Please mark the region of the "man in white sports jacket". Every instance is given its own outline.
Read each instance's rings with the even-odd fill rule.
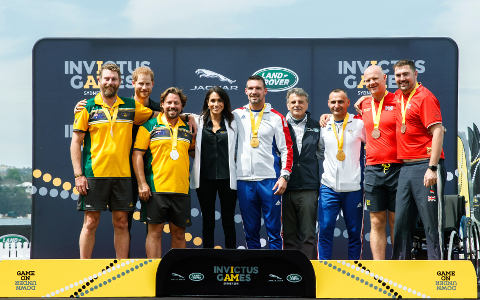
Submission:
[[[361,180],[361,170],[360,161],[361,143],[366,141],[364,122],[347,113],[347,109],[350,104],[346,91],[342,89],[334,89],[329,96],[328,105],[333,115],[326,127],[321,129],[320,140],[320,152],[322,153],[324,173],[322,175],[318,208],[318,222],[319,226],[318,247],[318,260],[332,260],[332,251],[333,237],[337,215],[342,208],[347,229],[349,241],[348,252],[348,259],[352,260],[361,259],[363,222],[363,195],[360,184]]]
[[[261,210],[262,210],[268,236],[270,249],[282,249],[284,244],[281,235],[282,224],[281,220],[282,204],[281,196],[286,189],[292,167],[293,158],[292,143],[287,122],[283,115],[271,108],[271,104],[265,103],[265,97],[267,90],[263,77],[254,74],[247,81],[245,92],[250,103],[233,111],[238,128],[238,145],[236,161],[237,177],[237,192],[248,249],[260,249]]]

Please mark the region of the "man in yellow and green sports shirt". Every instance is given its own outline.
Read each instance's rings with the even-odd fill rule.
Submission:
[[[140,127],[137,134],[132,157],[132,162],[138,183],[139,196],[142,201],[142,219],[146,216],[148,227],[148,233],[145,246],[148,258],[161,258],[161,240],[165,222],[169,222],[172,248],[186,248],[185,231],[186,227],[191,226],[191,201],[189,191],[189,152],[194,153],[195,140],[188,127],[179,117],[188,99],[180,89],[172,87],[164,91],[160,97],[161,113],[155,118],[148,121]]]
[[[99,71],[99,77],[100,93],[93,98],[88,100],[85,106],[75,117],[71,147],[71,155],[75,178],[75,187],[81,195],[78,200],[77,210],[84,211],[84,220],[79,242],[80,250],[80,258],[85,259],[91,258],[95,242],[95,233],[99,223],[101,211],[105,211],[108,207],[112,212],[112,221],[114,229],[114,245],[117,258],[127,258],[129,249],[128,213],[135,208],[132,199],[132,187],[129,155],[131,150],[132,138],[131,132],[134,124],[140,125],[153,116],[153,111],[145,107],[133,99],[117,97],[117,92],[121,82],[121,73],[119,67],[114,64],[103,64]],[[83,143],[83,156],[81,148]]]

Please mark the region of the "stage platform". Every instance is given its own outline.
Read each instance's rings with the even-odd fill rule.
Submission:
[[[39,297],[107,297],[111,298],[124,297],[163,297],[167,298],[187,296],[247,297],[338,298],[360,299],[373,298],[477,298],[477,281],[471,261],[352,261],[348,260],[322,261],[308,261],[301,252],[292,250],[277,251],[271,250],[229,250],[178,249],[168,252],[163,259],[120,259],[64,260],[0,260],[0,297],[34,298]]]

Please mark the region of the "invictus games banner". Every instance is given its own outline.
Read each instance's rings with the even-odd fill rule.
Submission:
[[[368,94],[362,74],[369,65],[380,65],[387,76],[387,89],[393,93],[396,89],[392,66],[399,60],[405,58],[413,60],[418,72],[418,80],[436,96],[441,104],[443,123],[448,130],[444,140],[445,164],[448,173],[445,194],[457,194],[456,160],[458,49],[454,41],[447,38],[307,39],[43,39],[37,42],[33,50],[33,168],[32,258],[79,258],[78,241],[84,214],[76,211],[77,192],[74,188],[74,176],[70,156],[74,105],[80,100],[92,98],[99,92],[97,73],[101,65],[110,62],[116,63],[122,71],[122,82],[118,94],[130,98],[134,93],[131,74],[137,66],[148,66],[155,72],[152,100],[159,101],[159,95],[168,87],[175,86],[183,89],[188,98],[184,112],[200,113],[206,91],[217,84],[228,92],[234,109],[248,103],[244,88],[248,77],[256,73],[266,79],[268,91],[265,99],[276,110],[286,114],[286,93],[289,88],[298,87],[305,89],[310,97],[309,110],[314,118],[329,112],[327,104],[329,92],[335,88],[345,88],[351,101],[349,112],[354,113],[353,103],[361,96]],[[105,211],[101,216],[93,254],[94,258],[115,258],[111,213]],[[187,248],[202,248],[202,217],[196,194],[192,189],[192,226],[187,228]],[[340,215],[335,230],[333,259],[347,258],[347,235],[342,214]],[[135,220],[132,230],[131,257],[145,257],[145,224]],[[246,247],[238,204],[235,217],[238,249]],[[215,242],[218,248],[224,248],[220,210],[217,202]],[[363,259],[371,258],[369,243],[369,218],[366,212],[365,221]],[[163,240],[164,254],[170,245],[169,229],[166,225]],[[262,248],[268,248],[267,236],[262,226]],[[133,218],[139,219],[139,206]]]
[[[173,249],[164,256],[158,269],[156,278],[157,286],[156,297],[179,296],[220,296],[224,295],[237,296],[304,297],[314,298],[316,289],[315,274],[312,265],[305,255],[298,250],[253,250],[249,251],[231,250],[217,251],[213,249]]]

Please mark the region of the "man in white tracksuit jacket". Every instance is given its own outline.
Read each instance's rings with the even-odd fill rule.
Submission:
[[[318,209],[319,234],[318,239],[318,260],[332,260],[332,248],[336,219],[340,209],[342,209],[347,229],[349,241],[348,252],[348,260],[361,259],[363,222],[363,194],[361,188],[361,170],[360,161],[361,143],[365,141],[365,130],[363,121],[347,113],[347,107],[351,104],[344,89],[335,89],[330,93],[328,104],[333,116],[325,127],[321,129],[320,145],[322,155],[324,172],[322,176]]]
[[[260,249],[261,212],[263,212],[264,219],[269,240],[269,249],[283,249],[283,243],[281,235],[281,211],[282,203],[281,196],[285,190],[291,171],[293,158],[292,143],[287,122],[282,114],[271,108],[270,104],[264,102],[267,91],[264,79],[260,76],[254,75],[248,79],[245,91],[250,103],[233,111],[238,128],[238,145],[236,161],[237,177],[237,192],[248,249]]]

